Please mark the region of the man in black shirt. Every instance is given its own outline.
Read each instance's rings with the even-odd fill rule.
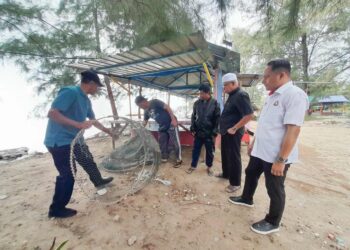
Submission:
[[[229,73],[223,76],[224,92],[229,95],[224,107],[220,120],[221,147],[222,167],[222,173],[216,176],[222,178],[229,179],[230,184],[225,190],[230,193],[237,191],[240,187],[241,183],[241,174],[242,170],[240,149],[241,145],[241,140],[244,133],[244,125],[250,121],[253,116],[253,112],[248,94],[240,88],[236,75],[233,73]]]
[[[218,126],[220,114],[220,109],[219,105],[215,99],[211,97],[210,86],[206,84],[201,84],[199,88],[200,91],[199,98],[194,104],[193,108],[193,112],[191,118],[191,126],[190,130],[194,136],[194,144],[192,154],[192,160],[191,167],[186,171],[189,175],[196,169],[198,162],[202,146],[205,145],[206,153],[206,158],[207,172],[209,176],[213,176],[213,171],[211,169],[213,162],[215,145],[214,140],[218,133]]]
[[[157,99],[155,99],[148,101],[144,96],[138,96],[135,100],[136,105],[145,110],[144,115],[144,120],[143,125],[146,126],[149,119],[152,118],[158,123],[159,127],[159,142],[161,153],[162,158],[162,162],[167,162],[169,155],[169,150],[168,148],[170,139],[174,147],[176,156],[177,158],[174,167],[178,168],[182,164],[181,151],[181,146],[179,138],[178,125],[177,120],[170,107],[163,102]]]

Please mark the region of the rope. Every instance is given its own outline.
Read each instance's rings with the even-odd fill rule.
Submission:
[[[128,196],[140,190],[154,179],[159,168],[160,162],[160,151],[159,146],[152,134],[148,131],[140,124],[127,118],[121,117],[117,119],[111,115],[97,119],[100,121],[107,121],[113,118],[113,122],[118,125],[125,123],[127,125],[118,127],[124,130],[128,126],[131,133],[131,136],[134,131],[136,137],[138,138],[143,149],[144,153],[141,159],[135,167],[131,168],[124,167],[126,168],[118,169],[121,171],[109,171],[105,167],[104,170],[118,175],[118,177],[130,177],[134,178],[128,183],[124,185],[123,189],[115,191],[111,191],[107,186],[107,193],[120,198],[114,200],[109,200],[106,198],[108,195],[99,196],[88,191],[86,183],[88,180],[85,178],[80,178],[77,176],[76,161],[74,154],[74,150],[83,138],[85,130],[83,129],[79,131],[71,143],[70,152],[70,165],[72,174],[83,194],[93,200],[98,201],[103,201],[109,203],[117,203],[124,199]],[[128,145],[127,142],[134,137],[130,137],[123,145],[120,145],[120,149]],[[126,137],[121,136],[113,139],[123,142],[122,139]],[[119,131],[119,135],[123,132]],[[111,157],[111,155],[107,157]]]

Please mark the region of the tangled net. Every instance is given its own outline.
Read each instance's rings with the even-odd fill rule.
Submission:
[[[90,198],[105,202],[118,202],[126,196],[134,193],[145,187],[156,176],[160,163],[160,151],[159,146],[153,135],[137,122],[131,120],[123,117],[116,119],[112,116],[97,119],[106,127],[111,127],[114,136],[112,137],[104,133],[99,133],[91,138],[85,140],[84,137],[85,130],[81,130],[76,136],[71,145],[70,161],[73,175],[82,193]],[[87,157],[93,157],[101,174],[104,177],[111,176],[115,179],[109,184],[105,188],[106,193],[102,195],[97,195],[97,190],[90,180],[91,177],[82,168],[76,169],[76,159],[74,151],[78,149]]]

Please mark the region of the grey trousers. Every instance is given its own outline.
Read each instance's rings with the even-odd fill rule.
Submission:
[[[161,152],[162,159],[168,159],[169,155],[169,146],[172,144],[174,148],[177,159],[178,160],[182,160],[181,153],[181,147],[178,127],[175,127],[171,125],[169,129],[166,131],[159,132],[159,144]]]

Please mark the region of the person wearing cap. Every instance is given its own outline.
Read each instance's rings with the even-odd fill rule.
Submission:
[[[213,175],[212,167],[213,163],[215,146],[215,138],[218,133],[218,126],[220,115],[220,108],[218,103],[211,95],[211,87],[207,84],[201,84],[199,88],[199,99],[194,103],[193,108],[193,112],[191,116],[191,125],[190,129],[194,137],[194,142],[192,154],[192,158],[191,167],[186,171],[189,175],[196,169],[200,155],[202,146],[205,145],[206,155],[206,160],[207,172],[209,176]]]
[[[235,192],[241,187],[241,175],[242,169],[240,147],[241,149],[241,142],[244,132],[244,127],[253,117],[253,112],[248,94],[240,88],[237,77],[234,73],[228,73],[223,76],[222,80],[224,85],[224,92],[229,95],[220,118],[220,123],[221,145],[222,173],[216,176],[222,178],[229,179],[229,184],[225,190],[229,193]]]
[[[74,216],[78,211],[66,207],[70,200],[72,193],[75,180],[72,173],[70,163],[70,144],[81,129],[87,129],[93,126],[111,135],[111,131],[103,126],[101,123],[96,120],[88,95],[94,95],[102,85],[98,76],[94,71],[85,71],[81,73],[81,81],[80,86],[70,86],[62,88],[54,100],[48,113],[48,123],[44,143],[51,154],[56,168],[60,174],[56,178],[55,190],[52,202],[50,206],[48,216],[62,218]],[[94,185],[98,188],[102,187],[112,181],[114,177],[104,178],[102,177],[95,163],[87,145],[83,141],[76,144],[73,150],[74,157],[87,173]]]
[[[297,140],[300,132],[300,128],[303,123],[305,114],[308,108],[308,99],[306,93],[301,89],[294,85],[290,77],[291,70],[291,66],[288,60],[282,59],[269,61],[265,69],[263,79],[263,83],[266,89],[270,92],[263,106],[258,122],[258,126],[255,135],[255,139],[248,148],[248,155],[250,155],[250,161],[245,171],[246,173],[244,188],[241,196],[228,198],[231,203],[248,207],[253,207],[253,197],[258,184],[259,177],[264,173],[265,179],[265,184],[270,200],[269,212],[264,219],[251,225],[251,229],[255,232],[264,235],[278,231],[285,205],[285,191],[284,184],[287,172],[291,164],[296,162],[298,158]]]
[[[146,126],[150,118],[154,119],[158,123],[159,127],[158,129],[159,133],[159,144],[161,152],[162,162],[167,162],[169,157],[169,142],[171,142],[174,147],[176,156],[176,161],[173,167],[178,168],[182,164],[181,147],[179,136],[178,124],[177,119],[172,110],[168,105],[161,101],[157,99],[153,99],[149,101],[143,96],[137,96],[135,99],[135,104],[139,107],[146,111],[144,113],[144,118],[143,125]]]

